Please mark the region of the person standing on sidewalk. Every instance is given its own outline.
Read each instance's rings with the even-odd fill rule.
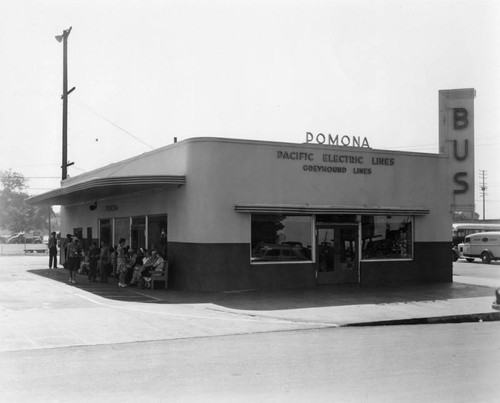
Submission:
[[[160,235],[160,251],[163,257],[166,258],[167,254],[167,250],[168,240],[167,234],[165,228],[163,228]]]
[[[48,242],[49,254],[49,269],[53,268],[57,270],[57,243],[58,241],[56,236],[56,232],[52,232],[52,236],[49,240]]]
[[[88,278],[90,282],[95,282],[97,278],[98,263],[100,252],[96,242],[94,241],[91,246],[89,252],[89,271]]]
[[[121,238],[115,252],[117,261],[117,272],[119,276],[119,280],[118,287],[126,287],[125,281],[125,277],[127,272],[127,266],[126,255],[125,244],[126,240],[125,238]]]
[[[108,276],[110,268],[110,250],[106,242],[102,241],[101,242],[101,246],[98,267],[99,267],[100,277],[100,282],[103,283],[107,283],[108,281]]]
[[[67,255],[67,247],[71,242],[72,238],[72,234],[67,234],[66,238],[62,239],[60,242],[60,263],[65,269],[69,268],[67,266],[68,262]]]
[[[67,244],[67,249],[68,267],[70,276],[68,281],[74,285],[76,282],[76,275],[80,265],[80,256],[81,250],[78,243],[78,238],[74,237],[71,243]]]

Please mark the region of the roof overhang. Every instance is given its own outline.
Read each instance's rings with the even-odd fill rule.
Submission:
[[[235,204],[235,211],[242,213],[257,213],[280,214],[353,214],[376,215],[426,215],[430,213],[430,210],[422,207],[393,207],[371,206],[347,206],[325,205],[291,205],[279,204],[275,205],[271,204]]]
[[[43,205],[72,205],[83,204],[96,201],[118,197],[122,197],[148,191],[178,187],[186,184],[186,176],[158,175],[148,175],[146,176],[130,176],[99,178],[93,178],[86,181],[74,184],[65,184],[60,188],[38,195],[29,198],[28,202],[32,204]]]

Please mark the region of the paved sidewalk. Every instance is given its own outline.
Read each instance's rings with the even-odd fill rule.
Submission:
[[[470,279],[456,277],[454,283],[375,286],[356,285],[324,286],[308,289],[269,291],[248,291],[221,293],[191,293],[168,290],[142,290],[134,288],[119,288],[113,278],[109,284],[89,283],[85,276],[79,276],[77,285],[68,285],[68,273],[63,269],[51,270],[44,268],[45,259],[35,258],[23,258],[23,265],[14,267],[0,263],[0,280],[2,287],[0,298],[0,351],[48,348],[186,338],[332,327],[383,324],[425,323],[455,321],[500,320],[500,312],[492,308],[495,286],[469,284]]]

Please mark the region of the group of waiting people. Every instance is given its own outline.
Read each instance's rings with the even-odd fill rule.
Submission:
[[[64,246],[61,244],[66,261],[65,267],[70,271],[69,283],[76,284],[76,274],[81,271],[81,264],[86,264],[88,271],[88,278],[90,282],[96,282],[98,275],[101,283],[108,283],[108,276],[119,276],[118,287],[134,286],[146,288],[150,288],[151,276],[151,271],[163,271],[165,268],[165,261],[159,252],[153,246],[150,252],[141,248],[137,250],[134,250],[125,245],[126,240],[121,238],[118,245],[114,248],[110,247],[102,240],[100,249],[94,241],[88,252],[82,251],[79,241],[76,237],[68,239]]]
[[[151,271],[163,271],[165,268],[165,261],[159,252],[153,247],[150,254],[146,251],[139,249],[139,251],[129,250],[129,247],[125,246],[125,239],[121,238],[116,249],[116,271],[119,276],[118,287],[137,286],[142,286],[146,288],[151,288]]]

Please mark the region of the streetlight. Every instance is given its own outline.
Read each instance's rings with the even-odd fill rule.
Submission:
[[[67,156],[67,123],[68,101],[68,96],[73,90],[74,92],[75,87],[68,91],[68,87],[67,80],[68,76],[67,71],[67,40],[72,28],[71,26],[69,29],[64,30],[62,35],[55,36],[55,39],[59,42],[63,42],[63,93],[61,97],[63,100],[63,116],[62,139],[62,180],[65,180],[67,177],[67,167],[74,164],[72,163],[68,163]]]

